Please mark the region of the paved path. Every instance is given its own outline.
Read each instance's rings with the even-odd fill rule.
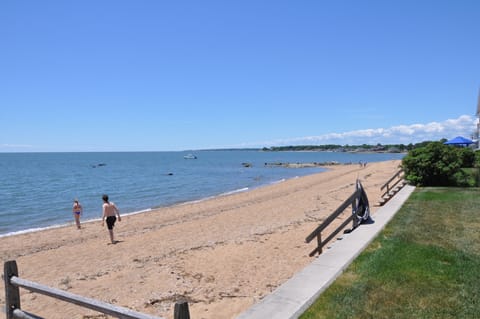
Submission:
[[[236,318],[239,319],[283,319],[298,318],[318,297],[351,263],[373,240],[383,229],[408,198],[415,188],[407,185],[389,201],[383,206],[378,209],[372,218],[374,222],[370,224],[362,224],[351,233],[343,235],[343,239],[335,242],[330,249],[327,249],[310,264],[262,300]]]

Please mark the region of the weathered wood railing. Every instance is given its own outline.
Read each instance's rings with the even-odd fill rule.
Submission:
[[[38,293],[94,310],[117,318],[126,319],[162,319],[162,318],[140,313],[127,308],[117,306],[93,299],[88,298],[77,295],[58,289],[39,284],[28,280],[23,279],[18,277],[18,270],[16,261],[8,261],[4,263],[4,272],[5,294],[6,303],[5,307],[6,313],[6,319],[42,319],[41,317],[21,310],[19,286],[30,291]],[[190,319],[189,311],[187,302],[176,302],[174,312],[174,319]]]
[[[381,187],[381,191],[385,189],[386,187],[386,191],[382,194],[382,197],[386,195],[392,190],[396,187],[397,187],[399,183],[403,183],[404,179],[403,180],[404,173],[403,169],[401,169],[395,174]],[[395,181],[393,180],[398,179]],[[393,181],[393,184],[389,184],[392,183]]]
[[[356,189],[352,195],[346,200],[330,215],[326,218],[324,222],[315,229],[311,234],[306,237],[306,243],[310,243],[315,238],[317,238],[317,247],[308,255],[311,257],[316,253],[321,254],[324,246],[352,221],[353,221],[352,230],[356,228],[364,220],[368,220],[370,212],[367,194],[364,190],[359,180],[356,181]],[[346,208],[351,205],[352,207],[352,214],[347,219],[343,221],[341,225],[334,230],[326,239],[322,240],[322,231],[326,229],[339,215],[343,213]]]
[[[406,183],[404,179],[404,172],[401,168],[381,187],[380,191],[384,191],[381,196],[381,200],[378,204],[378,206],[380,206],[386,203],[389,199],[395,195],[395,193],[406,185]]]

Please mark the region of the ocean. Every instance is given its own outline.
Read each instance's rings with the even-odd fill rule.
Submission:
[[[73,199],[78,199],[83,207],[82,222],[101,218],[102,194],[108,194],[110,198],[119,208],[122,215],[137,213],[155,208],[204,199],[249,190],[288,179],[325,171],[321,167],[298,168],[290,168],[264,163],[302,163],[335,161],[341,163],[375,162],[402,158],[405,154],[391,153],[299,152],[266,152],[251,150],[217,150],[213,151],[195,151],[196,159],[184,159],[189,152],[103,152],[75,153],[0,153],[0,237],[25,232],[73,223],[72,209]]]

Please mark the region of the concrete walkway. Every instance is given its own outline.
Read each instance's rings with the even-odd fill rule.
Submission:
[[[415,188],[407,185],[383,206],[378,209],[372,218],[374,222],[370,224],[362,224],[351,233],[343,235],[343,239],[335,242],[330,249],[327,249],[310,264],[266,297],[246,311],[238,316],[237,319],[281,319],[298,318],[319,296],[350,264],[372,241],[383,229],[408,198]]]

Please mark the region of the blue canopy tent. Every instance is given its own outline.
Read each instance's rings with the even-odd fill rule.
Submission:
[[[474,143],[472,140],[465,138],[461,136],[458,136],[454,138],[445,142],[444,143],[444,144],[449,145],[459,146],[466,147]]]

